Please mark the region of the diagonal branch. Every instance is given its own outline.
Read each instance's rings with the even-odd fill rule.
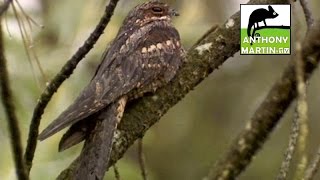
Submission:
[[[29,130],[29,134],[27,144],[25,155],[25,160],[29,171],[30,171],[32,164],[36,147],[39,130],[39,126],[42,114],[44,113],[44,110],[51,99],[53,95],[64,81],[72,74],[77,65],[93,47],[94,45],[101,35],[109,22],[116,6],[119,0],[110,0],[109,4],[106,6],[104,14],[101,18],[98,24],[95,29],[84,43],[65,65],[63,67],[59,73],[55,76],[47,86],[40,98],[34,110]]]
[[[6,116],[7,116],[10,135],[10,139],[12,148],[12,154],[14,158],[14,162],[16,167],[17,178],[20,180],[25,180],[29,179],[27,174],[23,157],[23,150],[21,140],[20,127],[19,129],[18,121],[15,110],[15,105],[14,107],[13,99],[10,87],[9,76],[7,68],[6,61],[4,54],[3,36],[1,24],[0,25],[0,88],[3,106],[4,106]]]
[[[147,95],[140,99],[135,101],[128,105],[123,118],[120,124],[115,137],[115,141],[110,161],[108,167],[112,166],[118,159],[120,159],[127,150],[137,139],[141,138],[148,129],[154,124],[172,107],[177,103],[189,92],[193,89],[214,70],[215,70],[229,58],[233,56],[239,50],[240,28],[240,12],[238,12],[233,15],[222,25],[218,27],[206,36],[201,38],[202,40],[192,47],[188,52],[186,63],[182,66],[174,80],[166,86],[160,89],[153,95]],[[70,179],[78,161],[77,158],[70,166],[59,175],[58,179]],[[286,0],[251,0],[248,4],[258,4],[265,3],[269,4],[276,3],[286,3]]]

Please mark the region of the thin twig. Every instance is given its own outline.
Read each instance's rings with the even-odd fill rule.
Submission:
[[[302,50],[301,23],[299,20],[297,11],[295,3],[291,2],[293,13],[293,17],[295,20],[295,29],[294,34],[296,42],[295,45],[295,50],[293,60],[295,63],[295,73],[297,83],[296,84],[297,97],[296,110],[297,115],[296,116],[298,120],[300,127],[298,141],[298,156],[299,158],[297,168],[295,175],[295,179],[302,179],[304,173],[307,165],[307,158],[306,151],[308,132],[309,131],[308,124],[308,116],[307,93],[307,89],[304,74],[305,62],[302,56]]]
[[[24,25],[23,21],[20,16],[15,6],[14,7],[14,3],[12,3],[12,7],[14,14],[15,17],[18,24],[19,30],[22,40],[23,44],[27,57],[27,59],[29,63],[31,71],[35,80],[37,80],[36,75],[35,73],[33,64],[32,64],[30,52],[28,46],[28,41],[26,36],[27,36],[24,32]]]
[[[296,112],[295,111],[295,116],[293,119],[289,141],[288,146],[285,153],[285,157],[281,165],[279,173],[277,177],[277,180],[285,180],[287,177],[290,167],[294,153],[295,152],[299,134],[300,128],[298,119],[297,115],[298,116]]]
[[[109,4],[106,6],[104,14],[95,29],[84,43],[65,65],[63,67],[61,70],[53,79],[47,86],[43,93],[42,93],[40,98],[34,110],[29,130],[29,134],[25,154],[25,159],[27,166],[28,171],[30,171],[32,164],[37,143],[38,134],[39,130],[39,126],[42,114],[43,114],[44,110],[51,99],[53,95],[64,81],[72,74],[77,65],[93,47],[96,42],[99,38],[112,17],[114,10],[119,0],[110,0]]]
[[[305,17],[307,24],[308,30],[311,27],[314,22],[314,19],[311,11],[308,5],[308,1],[306,0],[300,0],[300,3],[302,7]]]
[[[312,162],[308,167],[304,177],[304,180],[310,180],[314,179],[314,177],[319,169],[320,165],[320,147],[319,145],[318,150],[315,156],[313,161]]]
[[[12,38],[12,35],[9,29],[8,22],[8,14],[6,10],[5,14],[5,18],[4,18],[6,30],[8,34],[9,38]]]
[[[115,178],[116,180],[120,180],[120,174],[118,169],[116,165],[114,164],[113,166]]]
[[[13,101],[12,92],[10,88],[9,76],[6,64],[6,60],[4,54],[3,36],[1,24],[0,25],[0,81],[1,93],[2,101],[8,121],[8,125],[9,129],[10,137],[12,152],[16,169],[17,176],[19,180],[27,180],[29,179],[27,173],[23,157],[23,151],[22,147],[20,129],[18,124],[18,120],[16,115],[15,108]]]
[[[44,26],[35,21],[33,18],[28,15],[28,12],[27,14],[18,0],[15,0],[15,1],[17,4],[22,14],[25,18],[28,24],[30,31],[32,30],[32,24],[33,24],[38,27],[41,28],[45,27]]]
[[[6,0],[0,7],[0,16],[2,16],[4,12],[6,12],[8,9],[13,0]]]
[[[138,141],[138,155],[140,168],[142,177],[143,180],[148,180],[146,167],[145,164],[145,160],[143,150],[143,140],[141,137]]]
[[[42,27],[39,25],[26,13],[21,5],[18,0],[15,0],[12,4],[14,10],[17,18],[17,20],[18,22],[20,18],[19,28],[21,29],[22,27],[22,33],[21,31],[22,36],[24,33],[25,44],[25,48],[27,52],[28,50],[29,60],[31,64],[31,55],[32,55],[35,61],[40,73],[42,77],[42,82],[38,83],[41,85],[44,85],[48,80],[46,75],[43,69],[38,56],[35,49],[35,45],[31,33],[30,35],[30,31],[32,31],[32,23],[37,26],[40,27]],[[21,17],[19,14],[18,16],[18,11],[15,6],[16,3],[21,13]],[[27,29],[23,19],[26,21],[29,28],[29,32]]]

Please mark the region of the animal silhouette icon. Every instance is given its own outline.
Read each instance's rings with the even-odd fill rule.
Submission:
[[[279,14],[275,12],[273,8],[269,5],[268,8],[268,10],[263,8],[261,8],[254,10],[251,14],[249,18],[249,21],[247,29],[247,34],[249,38],[255,35],[254,34],[253,32],[251,35],[251,30],[253,26],[253,30],[259,28],[259,22],[261,22],[261,20],[264,24],[264,26],[267,26],[266,21],[266,19],[272,19],[277,17],[278,15]]]

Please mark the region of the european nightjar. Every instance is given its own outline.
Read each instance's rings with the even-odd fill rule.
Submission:
[[[172,17],[177,16],[177,12],[164,3],[157,1],[151,1],[139,5],[130,11],[116,37],[102,57],[102,61],[93,78],[72,104],[39,135],[39,140],[44,140],[64,128],[71,125],[71,127],[62,138],[59,147],[60,152],[86,139],[87,135],[90,134],[90,128],[94,126],[95,119],[117,119],[110,123],[110,136],[108,140],[110,151],[111,150],[113,134],[117,125],[121,119],[127,102],[142,96],[145,92],[152,92],[170,81],[175,75],[183,61],[185,52],[181,45],[179,33],[172,24]],[[115,108],[117,113],[111,114],[105,114],[111,108]],[[104,118],[107,116],[113,116],[117,118]]]

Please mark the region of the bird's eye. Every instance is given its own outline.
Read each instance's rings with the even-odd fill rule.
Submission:
[[[160,7],[154,7],[153,6],[152,11],[157,14],[161,14],[163,11],[164,10]]]

